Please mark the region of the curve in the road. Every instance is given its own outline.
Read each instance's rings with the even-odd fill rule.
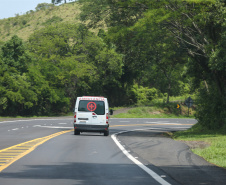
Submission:
[[[138,160],[131,155],[120,143],[117,139],[117,135],[120,134],[128,132],[132,132],[130,131],[125,131],[121,132],[111,135],[111,137],[116,144],[123,153],[134,163],[146,172],[151,176],[158,182],[162,185],[171,185],[166,181],[153,171],[149,168],[147,167]],[[140,130],[144,130],[142,129],[137,129]],[[134,129],[133,131],[135,131]]]

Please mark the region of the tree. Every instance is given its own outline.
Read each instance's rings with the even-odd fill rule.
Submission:
[[[0,91],[1,95],[0,104],[1,109],[0,114],[3,115],[19,115],[17,114],[25,115],[25,110],[31,108],[37,100],[37,97],[29,81],[27,74],[31,60],[32,60],[25,47],[21,39],[14,35],[11,39],[2,46],[2,51],[0,63],[1,67],[0,74]]]
[[[66,0],[55,0],[50,1],[53,3],[51,4],[59,4],[63,2],[61,1],[64,1],[65,5],[67,2]],[[75,0],[68,0],[71,1],[77,1]]]
[[[84,94],[95,95],[106,95],[107,97],[110,91],[106,92],[108,85],[117,84],[118,79],[122,72],[121,70],[122,62],[121,55],[117,54],[113,49],[108,49],[101,38],[97,37],[92,33],[83,25],[75,25],[64,23],[52,25],[34,33],[29,40],[29,47],[34,54],[34,57],[38,60],[41,65],[41,71],[44,76],[46,76],[45,79],[49,81],[49,85],[57,91],[60,90],[64,92],[65,96],[71,100],[71,103],[75,101],[76,97]]]
[[[15,35],[7,42],[3,45],[2,50],[2,55],[3,61],[8,67],[12,67],[19,71],[17,72],[23,73],[27,71],[28,66],[29,62],[30,64],[31,58],[27,52],[26,53],[26,49],[22,41],[19,37]]]
[[[81,20],[91,19],[89,26],[96,27],[95,25],[103,16],[107,26],[109,26],[107,35],[104,38],[106,42],[110,45],[113,43],[116,47],[117,52],[122,53],[124,57],[123,74],[121,80],[124,88],[131,88],[135,80],[139,84],[144,73],[148,69],[152,69],[148,66],[159,64],[158,70],[163,72],[168,82],[168,95],[170,95],[170,89],[172,85],[171,81],[177,81],[177,79],[172,79],[168,73],[173,71],[168,67],[172,65],[171,69],[178,70],[174,66],[178,66],[175,60],[175,55],[179,56],[182,53],[178,50],[177,54],[168,51],[173,48],[178,48],[176,43],[170,38],[170,36],[164,28],[163,31],[159,25],[154,23],[147,25],[143,28],[141,23],[138,20],[145,16],[144,13],[151,6],[156,7],[155,2],[145,1],[141,1],[138,3],[134,1],[125,1],[121,2],[115,1],[104,1],[100,2],[83,0],[83,11],[81,15]],[[182,62],[182,57],[178,57],[178,61]]]
[[[224,41],[225,25],[224,19],[226,11],[225,6],[225,2],[219,1],[209,1],[192,3],[188,2],[169,3],[166,7],[168,12],[165,15],[166,19],[162,19],[161,23],[164,28],[171,32],[173,39],[184,49],[191,60],[188,64],[189,70],[190,68],[189,74],[195,77],[196,82],[204,82],[207,93],[201,92],[200,96],[206,98],[200,98],[199,103],[204,106],[198,110],[198,118],[201,124],[210,128],[218,128],[226,124],[225,119],[226,114],[224,110],[226,97],[226,78],[224,57],[221,50],[225,50],[225,45],[221,45]],[[202,101],[208,102],[209,98],[209,105],[215,108],[214,111]],[[209,118],[209,124],[206,122]],[[219,56],[218,53],[222,53]]]
[[[41,3],[37,5],[35,9],[37,10],[35,11],[44,10],[45,10],[50,8],[54,5],[47,3]]]
[[[137,79],[148,65],[156,64],[159,69],[167,65],[169,66],[176,62],[176,67],[179,61],[174,60],[177,55],[181,53],[188,68],[188,73],[194,80],[199,88],[201,82],[205,82],[205,87],[209,95],[217,98],[221,104],[211,102],[213,107],[220,106],[219,114],[215,114],[216,120],[210,124],[213,125],[218,119],[217,123],[220,127],[225,124],[225,113],[224,111],[226,95],[226,83],[224,55],[224,41],[225,23],[224,19],[226,11],[224,1],[216,0],[200,1],[196,0],[192,1],[188,0],[184,1],[172,1],[168,0],[160,1],[153,1],[143,0],[138,2],[133,0],[117,1],[105,0],[101,1],[95,0],[80,0],[82,7],[81,20],[90,20],[89,25],[91,27],[99,26],[105,24],[108,28],[107,36],[105,37],[109,44],[112,43],[116,46],[116,50],[124,55],[124,73],[127,81],[131,77],[130,83],[133,79]],[[159,36],[158,32],[167,34],[164,40]],[[172,53],[174,46],[179,49],[176,55]],[[206,105],[203,112],[208,112],[208,108]],[[203,116],[197,117],[202,123]],[[211,119],[207,113],[204,117]],[[166,47],[170,50],[167,53]],[[219,119],[217,118],[220,113]]]

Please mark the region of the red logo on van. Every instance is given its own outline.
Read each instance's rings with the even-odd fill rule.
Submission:
[[[89,102],[87,105],[87,109],[92,112],[96,110],[96,103],[94,102]]]

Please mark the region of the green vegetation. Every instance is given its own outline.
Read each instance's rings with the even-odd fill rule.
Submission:
[[[80,0],[75,2],[67,3],[57,6],[53,5],[64,1],[52,1],[53,4],[44,3],[37,5],[36,10],[12,18],[0,20],[0,109],[0,116],[20,116],[64,114],[70,112],[77,96],[88,95],[107,96],[111,106],[129,106],[154,105],[157,112],[159,111],[163,117],[173,113],[176,117],[178,110],[174,107],[178,102],[181,106],[180,115],[186,115],[187,111],[179,99],[174,100],[170,97],[182,97],[183,102],[187,94],[192,94],[195,104],[195,117],[203,127],[216,130],[225,126],[226,110],[226,65],[225,61],[226,41],[226,26],[225,21],[226,11],[225,2],[218,0],[201,1],[197,0],[173,1],[168,0],[158,1],[143,0],[138,2],[133,0],[117,1],[101,0]],[[144,110],[144,116],[148,117],[153,110]],[[141,116],[141,114],[137,115],[131,109],[130,116]]]
[[[22,15],[18,15],[18,14],[14,17],[13,17],[6,19],[0,19],[0,40],[4,41],[8,41],[13,35],[17,35],[17,36],[25,41],[27,41],[29,37],[33,34],[33,32],[41,29],[48,25],[48,23],[66,22],[73,24],[75,23],[79,23],[78,16],[80,12],[80,9],[78,3],[73,3],[63,4],[59,6],[55,6],[52,4],[44,3],[40,3],[42,4],[38,4],[35,11],[31,10],[27,12]]]
[[[221,128],[225,123],[226,114],[225,110],[226,104],[226,85],[225,40],[225,19],[226,11],[225,2],[220,0],[198,1],[176,1],[164,0],[160,2],[143,0],[139,2],[135,1],[111,1],[105,0],[101,1],[95,0],[80,0],[81,6],[81,12],[80,17],[82,21],[89,21],[88,26],[92,28],[103,25],[107,25],[108,31],[104,38],[105,42],[116,45],[116,51],[124,55],[124,64],[121,82],[127,91],[127,97],[131,100],[135,100],[134,96],[128,96],[131,95],[131,86],[137,83],[139,88],[144,87],[149,89],[154,88],[158,90],[163,94],[167,93],[167,97],[166,101],[168,104],[170,96],[179,96],[184,94],[198,92],[196,104],[198,105],[196,117],[202,126],[214,129]],[[141,93],[142,96],[146,93]]]
[[[182,131],[174,133],[173,135],[173,139],[185,141],[189,146],[189,142],[194,153],[202,157],[208,161],[209,162],[225,168],[226,168],[226,127],[223,128],[219,130],[211,130],[205,129],[199,124],[197,124],[190,129],[186,131]]]
[[[3,45],[2,50],[0,77],[0,90],[1,94],[0,105],[0,114],[5,116],[30,115],[50,115],[70,112],[73,106],[77,95],[92,94],[100,94],[105,86],[117,86],[118,81],[121,71],[122,60],[121,55],[117,54],[113,49],[108,49],[100,38],[91,33],[82,25],[73,25],[66,23],[60,23],[62,24],[52,25],[35,32],[30,38],[25,46],[21,39],[15,36]]]
[[[177,107],[177,103],[170,103],[166,104],[160,103],[156,103],[158,104],[146,106],[132,107],[131,108],[127,113],[122,113],[115,115],[114,115],[110,117],[117,118],[194,118],[195,111],[194,109],[195,107],[190,108],[188,117],[188,110],[186,106],[182,105],[181,105],[179,109]],[[114,108],[113,108],[113,110],[118,110]]]

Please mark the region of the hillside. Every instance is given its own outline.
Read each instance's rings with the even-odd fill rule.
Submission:
[[[17,35],[21,38],[26,41],[33,32],[42,28],[46,25],[52,24],[58,22],[78,22],[77,15],[78,17],[79,11],[79,7],[78,3],[73,2],[71,3],[63,4],[59,6],[54,6],[50,4],[47,4],[51,6],[46,9],[45,7],[44,7],[38,10],[34,11],[31,10],[23,15],[18,15],[15,17],[0,20],[0,41],[5,41],[9,40],[12,36],[16,34]]]

